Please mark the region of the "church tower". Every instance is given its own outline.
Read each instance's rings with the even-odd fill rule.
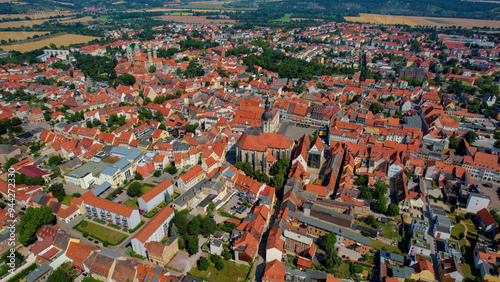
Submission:
[[[263,133],[272,133],[272,127],[271,125],[273,120],[273,116],[271,112],[271,104],[270,106],[269,101],[267,98],[265,106],[265,110],[261,117],[262,127],[261,129]]]
[[[129,62],[133,62],[133,51],[130,45],[128,45],[126,49],[126,53],[127,59]]]
[[[136,43],[135,42],[134,55],[135,56],[139,57],[140,55],[140,48],[138,44]]]

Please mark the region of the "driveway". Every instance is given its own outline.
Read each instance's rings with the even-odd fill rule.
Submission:
[[[360,258],[362,258],[362,256],[360,253],[353,250],[349,249],[345,247],[339,247],[338,251],[338,255],[342,258],[348,259],[352,261],[359,261]]]
[[[205,238],[201,235],[199,235],[199,249],[198,253],[195,254],[190,257],[189,254],[183,251],[179,251],[177,254],[168,265],[168,266],[179,270],[184,272],[185,273],[189,272],[201,257],[208,257],[208,254],[201,251],[201,247],[206,243],[208,239]]]

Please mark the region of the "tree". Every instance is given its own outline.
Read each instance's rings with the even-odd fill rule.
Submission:
[[[199,240],[197,236],[186,236],[185,241],[186,250],[187,250],[189,254],[196,254],[198,251],[198,246]]]
[[[57,198],[59,202],[62,202],[64,198],[66,195],[66,193],[63,186],[63,183],[55,183],[51,185],[50,186],[48,190],[50,192],[52,192],[53,196]]]
[[[153,175],[155,177],[160,177],[161,176],[161,172],[162,171],[158,170],[154,172]]]
[[[172,175],[176,174],[178,171],[176,167],[172,165],[169,166],[164,170],[168,173]]]
[[[322,245],[325,251],[328,252],[331,250],[335,249],[335,245],[337,240],[336,235],[335,233],[331,232],[324,236],[321,241],[322,243]]]
[[[397,216],[399,213],[399,206],[393,203],[389,204],[389,205],[387,209],[387,215],[392,216]]]
[[[364,220],[364,222],[373,228],[377,228],[378,226],[378,224],[374,216],[371,215],[367,216]]]
[[[213,212],[215,209],[216,208],[214,203],[212,202],[210,202],[208,206],[208,209],[207,210],[209,214]]]
[[[134,76],[127,73],[123,73],[123,74],[117,77],[116,81],[117,83],[122,85],[131,86],[135,84],[136,80],[136,79]]]
[[[170,193],[166,193],[165,197],[165,201],[166,203],[170,203],[172,200],[169,194]]]
[[[198,266],[197,266],[200,271],[204,271],[208,270],[209,266],[210,266],[210,262],[204,257],[202,257],[198,263]]]
[[[49,282],[69,282],[73,281],[72,277],[63,270],[61,269],[63,268],[58,268],[50,274],[46,281]]]
[[[188,231],[189,220],[187,218],[187,213],[189,213],[189,210],[185,210],[178,212],[177,211],[172,219],[172,224],[176,224],[175,225],[177,228],[180,235],[180,236],[184,236]]]
[[[14,164],[18,163],[19,161],[19,159],[15,158],[11,158],[9,159],[8,159],[6,163],[4,165],[4,169],[7,170]]]
[[[45,225],[53,225],[55,218],[52,212],[52,208],[48,206],[42,206],[39,208],[35,208],[29,207],[26,211],[25,215],[21,216],[21,217],[17,230],[19,231],[19,235],[18,239],[20,243],[24,245],[28,245],[36,241],[36,233]]]
[[[372,201],[373,198],[371,190],[367,187],[365,186],[361,186],[360,189],[361,192],[359,198],[363,199],[367,199],[371,201]]]
[[[384,196],[382,196],[378,198],[374,205],[374,208],[380,213],[381,213],[385,214],[387,211],[387,206],[388,198]]]
[[[451,135],[453,136],[450,136],[449,140],[450,142],[449,147],[452,149],[458,149],[460,144],[458,140],[456,139],[455,135]]]
[[[218,271],[222,271],[224,269],[224,265],[223,261],[218,261],[215,263],[215,267]]]
[[[375,188],[373,194],[373,198],[376,199],[377,199],[387,194],[388,190],[386,183],[380,180],[379,180],[374,184]]]
[[[172,224],[170,230],[170,236],[179,238],[180,236],[179,232],[175,224]]]
[[[137,171],[134,177],[135,180],[143,180],[144,179],[142,175],[138,172]]]
[[[476,133],[472,131],[468,131],[465,136],[466,141],[470,144],[472,144],[474,141],[479,135]]]
[[[149,67],[149,72],[153,74],[156,72],[156,67],[152,65],[152,66]]]
[[[165,124],[162,123],[162,125],[161,123],[158,127],[158,129],[165,130],[167,129]]]
[[[380,103],[375,102],[370,105],[370,109],[374,115],[375,114],[382,112],[384,108],[379,104]]]
[[[62,160],[62,158],[61,157],[56,155],[57,156],[53,156],[49,158],[48,163],[51,166],[56,166],[61,164]]]
[[[127,195],[131,197],[141,196],[143,194],[142,191],[142,187],[141,183],[137,182],[134,182],[130,184],[127,190]]]
[[[232,258],[232,254],[228,251],[224,251],[222,252],[222,256],[223,256],[225,260],[231,260]]]
[[[359,274],[357,273],[362,273],[363,271],[363,267],[362,265],[358,263],[355,263],[351,265],[351,272],[354,273]]]
[[[193,218],[189,224],[188,229],[188,231],[189,235],[196,236],[197,236],[200,234],[201,230],[201,225],[202,219],[201,215],[197,215],[197,216]]]
[[[366,184],[366,179],[364,175],[360,175],[357,180],[357,184],[361,186]]]
[[[285,180],[283,176],[284,175],[278,174],[273,177],[272,186],[278,190],[279,190],[284,187]]]
[[[14,251],[14,263],[16,267],[22,264],[25,260],[23,256],[19,253],[16,251]],[[2,261],[6,262],[10,262],[10,258],[7,257],[12,254],[11,253],[10,251],[6,251],[1,257]]]
[[[198,128],[199,124],[200,123],[196,123],[194,124],[190,124],[187,126],[185,131],[187,132],[194,133],[197,128]]]
[[[325,254],[323,263],[327,268],[331,269],[339,265],[340,265],[340,259],[336,250],[334,249]]]
[[[209,216],[205,216],[202,220],[201,225],[201,232],[203,235],[203,236],[207,238],[216,231],[217,228],[217,224],[214,219]]]

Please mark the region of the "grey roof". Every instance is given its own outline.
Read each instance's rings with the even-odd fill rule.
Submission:
[[[213,245],[217,247],[221,247],[222,245],[222,241],[218,239],[214,239],[211,241],[211,245]]]
[[[353,233],[347,230],[319,220],[293,212],[289,212],[289,216],[297,218],[301,222],[317,227],[326,231],[332,232],[339,236],[343,236],[350,239],[363,244],[369,246],[371,245],[371,241],[367,238],[358,234]]]
[[[229,170],[226,170],[223,174],[225,177],[230,179],[231,178],[235,176],[237,174],[233,171],[228,169]]]
[[[92,190],[95,196],[98,196],[108,189],[111,188],[111,184],[108,182],[106,181],[100,185],[96,188]]]
[[[110,165],[108,166],[102,170],[101,174],[104,175],[106,175],[113,176],[119,169],[116,167]]]
[[[24,278],[27,282],[32,282],[37,280],[44,274],[52,269],[52,267],[47,263],[42,265],[29,274]]]
[[[66,174],[67,176],[77,178],[81,178],[90,173],[91,173],[95,176],[99,174],[103,169],[109,165],[108,163],[100,162],[98,163],[90,161],[88,162]]]
[[[209,205],[209,203],[213,201],[217,196],[212,194],[209,195],[199,203],[197,207],[205,207]]]
[[[420,117],[416,115],[414,116],[406,117],[406,121],[405,125],[408,127],[420,129],[422,128],[422,121]]]
[[[111,251],[105,250],[103,252],[102,250],[99,254],[106,256],[110,258],[115,259],[122,257],[122,255]]]
[[[76,167],[82,163],[81,159],[75,158],[64,164],[59,167],[63,173],[66,169],[71,168],[72,168]]]
[[[380,258],[382,259],[386,259],[401,263],[404,263],[405,257],[401,255],[393,253],[388,252],[383,250],[381,250],[380,253]]]
[[[13,152],[18,149],[19,149],[18,147],[14,146],[1,144],[0,147],[0,154],[9,154]]]
[[[392,267],[393,277],[398,278],[402,278],[409,279],[411,278],[411,274],[414,274],[415,272],[413,268],[409,267],[396,267],[394,266]]]
[[[441,225],[436,225],[435,227],[436,231],[443,233],[449,233],[447,234],[451,233],[449,231],[449,227],[448,227]]]

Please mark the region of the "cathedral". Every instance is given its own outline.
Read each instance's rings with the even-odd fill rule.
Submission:
[[[290,159],[294,145],[294,141],[286,139],[283,135],[273,133],[277,127],[274,123],[276,116],[271,113],[271,108],[270,103],[266,102],[264,113],[262,115],[262,124],[261,128],[251,128],[242,134],[238,140],[236,146],[236,161],[249,162],[252,166],[254,170],[260,170],[265,173],[269,174],[272,165],[281,158],[286,158]],[[277,118],[279,125],[279,115],[278,113]]]
[[[140,48],[138,44],[134,44],[136,46],[132,49],[131,45],[128,45],[126,51],[127,60],[133,64],[137,66],[143,70],[148,71],[151,66],[153,66],[157,69],[163,68],[162,58],[157,58],[157,51],[155,50],[151,51],[151,46],[148,47],[147,56],[141,52]]]

